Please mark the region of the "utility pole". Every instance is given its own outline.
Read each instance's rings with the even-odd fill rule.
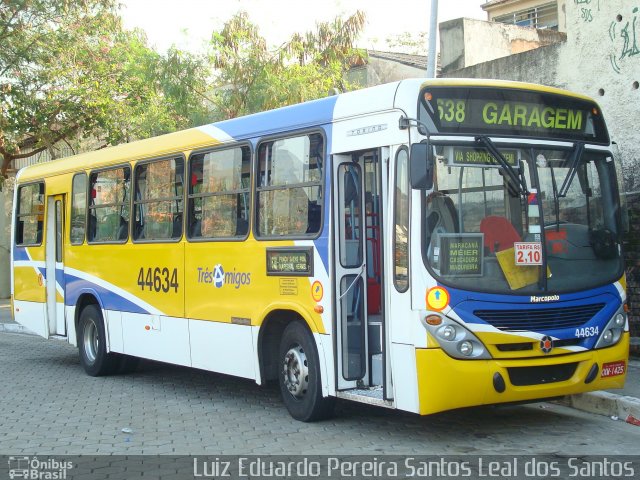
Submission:
[[[429,29],[429,44],[427,62],[427,78],[436,78],[436,67],[437,63],[436,52],[436,44],[438,23],[437,18],[438,4],[438,0],[431,0],[430,28]]]

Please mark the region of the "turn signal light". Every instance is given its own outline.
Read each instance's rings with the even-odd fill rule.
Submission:
[[[437,326],[441,324],[442,323],[442,319],[439,315],[435,315],[431,314],[433,315],[428,315],[425,319],[426,323],[433,326]]]
[[[324,309],[322,305],[317,305],[314,307],[314,311],[319,314],[322,314],[324,311]]]

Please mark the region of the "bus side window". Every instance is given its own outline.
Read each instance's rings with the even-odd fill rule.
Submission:
[[[133,239],[150,241],[159,240],[175,240],[180,238],[182,233],[183,193],[184,161],[181,157],[171,159],[157,160],[136,165],[135,172],[134,217]]]
[[[195,154],[190,157],[189,183],[188,234],[190,239],[240,239],[245,237],[249,230],[249,195],[251,160],[251,152],[249,146],[243,146]]]
[[[129,201],[130,167],[125,167],[92,172],[90,176],[90,195],[88,241],[93,243],[104,242],[125,242],[128,236]]]
[[[16,236],[15,240],[16,244],[25,246],[38,245],[42,244],[44,212],[44,183],[36,183],[19,187],[18,196],[18,206],[16,220]]]
[[[72,245],[80,245],[84,242],[85,236],[86,217],[87,211],[87,175],[84,173],[74,175],[72,183],[71,204],[70,240]]]
[[[260,180],[257,185],[257,209],[256,236],[261,237],[275,237],[280,238],[291,237],[314,236],[321,231],[322,209],[323,161],[324,143],[323,138],[319,133],[287,138],[262,143],[259,147],[258,154]]]

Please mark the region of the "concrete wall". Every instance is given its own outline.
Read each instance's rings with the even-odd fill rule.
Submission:
[[[540,47],[565,41],[566,34],[552,30],[539,30],[511,25],[464,18],[447,21],[440,24],[441,63],[443,72],[449,72],[496,59],[536,49]]]
[[[348,80],[363,87],[373,86],[409,78],[426,77],[426,67],[421,67],[404,64],[403,63],[370,55],[366,65],[359,67],[351,68],[346,76]]]

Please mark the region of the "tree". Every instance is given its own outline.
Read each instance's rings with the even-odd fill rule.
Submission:
[[[33,155],[45,149],[53,150],[58,141],[69,143],[81,138],[99,139],[102,146],[158,134],[188,126],[204,112],[204,104],[196,89],[205,90],[206,66],[201,60],[173,49],[164,57],[147,47],[144,35],[138,31],[126,31],[122,27],[115,0],[1,0],[0,21],[0,114],[0,154],[3,158],[1,172],[4,176],[14,159]]]
[[[210,44],[212,61],[214,68],[214,106],[219,118],[231,118],[325,96],[334,88],[344,91],[355,88],[346,80],[346,73],[351,66],[364,63],[366,53],[353,45],[364,25],[365,17],[361,11],[344,20],[337,17],[334,21],[317,24],[315,31],[293,35],[291,41],[271,51],[256,27],[249,19],[246,13],[240,12],[230,19],[220,32],[214,32]]]

